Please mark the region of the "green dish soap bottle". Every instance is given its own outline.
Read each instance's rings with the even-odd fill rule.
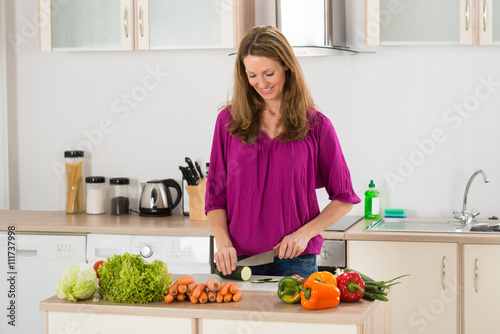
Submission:
[[[375,185],[373,181],[374,180],[371,180],[369,185],[369,189],[365,192],[365,211],[364,218],[367,219],[378,219],[380,218],[379,209],[380,211],[380,206],[379,191],[375,189]]]

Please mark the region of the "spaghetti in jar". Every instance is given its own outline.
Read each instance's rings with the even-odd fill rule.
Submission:
[[[77,213],[84,212],[83,175],[83,163],[84,151],[64,151],[65,160],[65,164],[67,180],[66,205],[66,213]]]

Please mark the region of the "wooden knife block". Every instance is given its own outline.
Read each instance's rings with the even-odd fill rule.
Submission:
[[[205,214],[205,204],[206,182],[206,178],[198,181],[199,184],[195,186],[186,186],[185,188],[189,195],[189,216],[191,220],[198,220],[202,221],[204,220],[208,220],[208,218]]]

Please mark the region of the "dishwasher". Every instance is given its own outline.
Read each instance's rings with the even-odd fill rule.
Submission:
[[[2,277],[0,281],[0,307],[1,311],[0,334],[46,334],[46,317],[45,312],[39,310],[39,302],[55,295],[59,278],[66,267],[76,262],[86,262],[86,235],[46,234],[39,233],[35,234],[17,232],[13,235],[16,250],[15,256],[7,251],[14,245],[8,243],[8,237],[7,232],[0,232],[0,260]]]

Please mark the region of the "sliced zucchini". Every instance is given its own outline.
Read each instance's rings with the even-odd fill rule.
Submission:
[[[281,281],[279,280],[281,279],[273,278],[263,278],[259,279],[250,281],[253,283],[273,283]]]
[[[237,280],[244,281],[248,281],[252,275],[252,272],[250,267],[246,266],[238,266],[232,273],[228,275],[224,275],[215,268],[215,273],[221,277],[227,279]]]

